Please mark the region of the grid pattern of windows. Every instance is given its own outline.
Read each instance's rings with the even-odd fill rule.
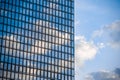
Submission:
[[[74,0],[0,0],[0,80],[74,80]]]

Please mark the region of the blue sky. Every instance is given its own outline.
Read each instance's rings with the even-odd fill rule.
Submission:
[[[76,56],[76,80],[99,80],[97,79],[96,79],[94,74],[91,73],[101,73],[101,74],[105,73],[109,75],[113,75],[116,77],[114,78],[111,77],[111,80],[119,80],[120,78],[120,77],[116,76],[117,74],[113,71],[117,68],[120,68],[119,58],[120,56],[120,37],[119,39],[120,31],[120,8],[120,0],[75,0],[75,32],[76,50],[75,54]],[[106,76],[101,76],[104,78],[100,78],[99,76],[97,77],[103,80],[108,78],[104,77]],[[113,73],[115,74],[112,74]]]

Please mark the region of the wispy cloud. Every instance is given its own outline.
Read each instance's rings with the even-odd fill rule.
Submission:
[[[113,48],[120,48],[120,36],[119,38],[120,34],[120,21],[116,21],[111,24],[105,26],[98,30],[94,31],[93,36],[93,38],[99,38],[97,37],[101,38],[101,40],[105,42],[106,43],[108,43],[105,45],[111,46]]]
[[[77,68],[81,68],[86,61],[94,59],[97,54],[98,52],[99,54],[100,49],[102,49],[106,47],[107,46],[111,46],[113,48],[120,48],[120,37],[119,39],[120,31],[120,21],[116,21],[109,25],[107,25],[98,30],[94,31],[93,35],[92,33],[92,39],[91,37],[90,41],[85,39],[87,38],[84,36],[76,36],[75,39],[76,44],[75,45],[76,49],[75,47],[75,51],[76,57],[75,55],[76,61],[75,61],[76,63],[76,76],[80,76],[79,74],[80,70]],[[97,42],[96,39],[99,39]]]
[[[75,20],[75,27],[81,26],[80,25],[80,20]]]
[[[97,54],[98,52],[99,54],[99,50],[105,47],[105,43],[101,42],[95,43],[94,40],[95,39],[87,40],[85,36],[80,36],[82,35],[78,36],[75,36],[75,58],[76,72],[75,71],[76,76],[76,80],[79,80],[80,72],[81,67],[85,65],[84,64],[86,61],[94,59]]]
[[[93,72],[85,76],[85,80],[120,80],[120,69],[118,68],[117,68],[113,71],[102,70],[97,72]]]

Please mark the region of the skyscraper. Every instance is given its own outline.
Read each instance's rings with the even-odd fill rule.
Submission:
[[[0,0],[0,80],[74,80],[74,0]]]

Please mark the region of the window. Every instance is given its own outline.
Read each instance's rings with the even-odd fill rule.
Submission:
[[[0,27],[0,43],[1,49],[0,53],[2,53],[0,57],[0,71],[5,74],[1,75],[2,79],[0,80],[9,79],[13,79],[17,80],[18,79],[23,80],[21,79],[32,80],[41,80],[50,80],[51,78],[56,80],[61,79],[66,79],[71,80],[72,76],[74,77],[74,1],[72,0],[25,0],[27,1],[19,0],[21,1],[13,0],[4,0],[6,1],[2,1],[2,6],[1,4],[2,11],[2,15],[0,16],[1,20],[1,25],[4,27]],[[6,77],[6,70],[8,74]]]

